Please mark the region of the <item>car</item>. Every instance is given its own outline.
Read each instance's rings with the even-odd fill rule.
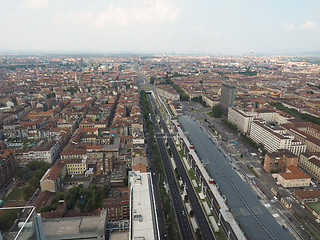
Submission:
[[[301,224],[300,227],[302,230],[306,230],[305,229]]]

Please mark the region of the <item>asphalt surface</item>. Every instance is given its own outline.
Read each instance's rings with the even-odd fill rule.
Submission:
[[[150,143],[149,133],[146,132],[146,127],[144,122],[144,127],[146,146],[147,144],[147,150],[148,162],[149,170],[151,173],[153,187],[154,191],[154,195],[156,204],[156,210],[158,222],[158,226],[160,238],[162,240],[167,239],[167,234],[166,227],[165,218],[161,202],[160,194],[159,183],[157,176],[157,172],[153,162],[154,157],[152,153],[151,142]],[[140,73],[139,68],[137,64],[135,64],[135,70],[137,71],[138,81],[138,85],[140,91],[140,82],[143,81],[143,75]],[[142,106],[140,106],[141,108],[142,110]]]
[[[189,222],[188,218],[180,193],[179,188],[176,181],[173,169],[172,169],[163,138],[157,138],[158,145],[161,157],[163,162],[164,168],[166,174],[167,182],[169,188],[169,192],[171,197],[175,212],[179,227],[181,235],[183,240],[194,239],[193,232]],[[157,120],[154,114],[154,109],[151,103],[151,97],[148,93],[146,98],[148,98],[151,116],[151,119],[154,124],[154,129],[155,133],[162,133],[157,123]]]
[[[189,198],[189,201],[195,214],[195,217],[197,221],[198,226],[204,239],[215,239],[215,237],[210,227],[206,217],[204,213],[197,197],[197,193],[194,190],[192,184],[186,171],[183,165],[182,161],[174,143],[170,133],[164,121],[158,108],[156,108],[157,114],[160,118],[160,124],[164,131],[164,134],[167,134],[167,138],[170,149],[180,176],[182,180],[185,184],[187,193]]]

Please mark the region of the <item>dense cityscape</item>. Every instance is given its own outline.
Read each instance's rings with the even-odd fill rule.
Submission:
[[[317,56],[258,56],[253,53],[247,56],[175,55],[0,55],[0,223],[1,239],[223,239],[320,239],[320,65]]]

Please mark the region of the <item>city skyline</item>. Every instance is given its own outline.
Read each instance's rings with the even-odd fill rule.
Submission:
[[[256,54],[294,54],[319,52],[320,28],[320,3],[316,0],[301,3],[300,1],[270,1],[266,2],[249,0],[207,1],[196,2],[177,0],[172,1],[164,0],[144,0],[134,1],[130,0],[112,1],[95,0],[88,3],[84,1],[20,0],[3,3],[0,13],[0,22],[3,28],[4,36],[0,41],[0,52],[4,53],[13,52],[78,52],[127,53],[226,54],[250,54],[251,50]]]

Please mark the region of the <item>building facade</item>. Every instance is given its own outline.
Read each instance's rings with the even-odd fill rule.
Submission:
[[[221,107],[225,114],[228,114],[228,108],[234,106],[235,101],[236,87],[232,85],[224,83],[221,88],[221,96],[220,103]]]
[[[247,113],[241,110],[239,110],[233,107],[230,107],[228,110],[228,121],[237,126],[237,127],[241,132],[246,133],[250,132],[251,124],[253,121],[256,114],[252,113]]]
[[[15,173],[15,166],[14,157],[12,152],[5,150],[7,151],[0,151],[0,188],[1,188],[11,181]]]
[[[306,187],[310,185],[311,177],[307,175],[294,166],[290,166],[286,169],[288,170],[284,173],[276,174],[277,181],[281,184],[281,186],[285,188],[298,187]]]
[[[320,181],[320,153],[318,152],[307,152],[300,155],[300,157],[299,166],[306,171],[313,177]]]
[[[298,156],[297,156],[288,150],[286,149],[282,149],[278,151],[270,153],[266,153],[264,161],[264,169],[268,172],[286,172],[288,166],[296,166],[297,168],[298,160]]]
[[[280,128],[273,128],[267,125],[262,121],[257,119],[252,122],[250,130],[250,135],[251,139],[258,143],[263,145],[266,151],[270,153],[278,151],[280,149],[287,149],[293,153],[298,156],[302,153],[306,151],[306,145],[293,139],[294,137],[287,133],[284,129]]]

